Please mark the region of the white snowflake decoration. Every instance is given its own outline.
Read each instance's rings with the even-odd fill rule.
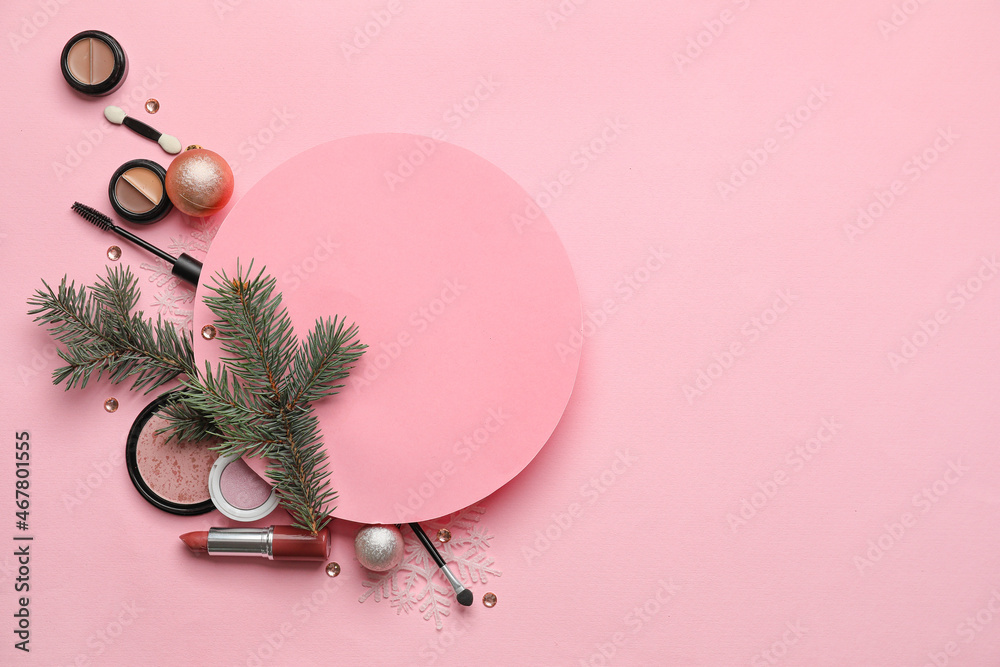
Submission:
[[[179,279],[171,273],[171,265],[159,258],[141,262],[140,267],[148,272],[147,281],[163,290],[154,296],[153,304],[160,316],[180,327],[190,327],[193,323],[193,307],[195,292],[188,286],[179,287],[180,283]],[[214,215],[203,219],[186,217],[191,229],[190,235],[172,238],[169,247],[173,254],[185,252],[194,256],[203,256],[208,250],[218,230],[218,225]]]
[[[444,617],[449,616],[454,594],[452,589],[431,557],[422,546],[412,531],[404,527],[404,558],[396,568],[383,573],[367,572],[368,580],[361,582],[366,591],[358,598],[361,604],[370,598],[377,602],[387,599],[398,615],[415,607],[425,620],[434,619],[437,630],[443,629]],[[444,520],[426,522],[422,524],[427,534],[436,545],[455,575],[466,585],[478,583],[487,584],[490,576],[501,577],[501,572],[493,566],[495,559],[486,554],[494,537],[478,524],[486,510],[481,506],[472,506]],[[451,530],[451,541],[442,544],[435,539],[440,528]]]

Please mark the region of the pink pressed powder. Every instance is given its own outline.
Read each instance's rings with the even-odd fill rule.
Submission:
[[[266,516],[278,506],[280,502],[278,492],[243,459],[235,454],[218,457],[211,469],[208,482],[210,498],[216,509],[228,518],[238,521],[256,521]]]
[[[243,459],[235,459],[221,473],[220,484],[223,496],[232,505],[239,509],[248,510],[256,508],[264,504],[272,494],[272,487],[249,467]]]
[[[182,505],[187,505],[205,502],[210,498],[208,486],[209,472],[218,455],[209,448],[211,443],[203,442],[194,443],[182,442],[175,439],[168,441],[169,433],[156,433],[168,425],[168,421],[154,414],[145,424],[139,435],[136,447],[136,457],[137,467],[142,479],[152,491],[165,500]]]

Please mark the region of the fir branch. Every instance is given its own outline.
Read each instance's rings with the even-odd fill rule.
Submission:
[[[253,266],[252,261],[245,273],[241,265],[237,264],[237,277],[231,280],[224,271],[217,275],[211,289],[217,295],[205,297],[204,301],[216,318],[215,325],[222,334],[218,337],[223,351],[222,359],[242,382],[251,387],[263,390],[271,396],[283,396],[283,379],[292,364],[298,343],[287,310],[281,306],[282,295],[273,293],[277,282],[273,277],[264,275],[263,269],[251,280]]]
[[[216,423],[210,414],[194,407],[190,400],[181,400],[183,389],[172,395],[172,399],[164,405],[159,414],[170,422],[156,433],[168,435],[168,441],[177,440],[181,442],[200,442],[210,439],[223,439],[223,434],[219,431]]]
[[[68,364],[53,371],[53,383],[65,383],[67,390],[75,386],[85,387],[92,376],[99,380],[106,374],[114,384],[132,379],[131,390],[146,389],[146,393],[180,376],[194,372],[192,341],[188,332],[179,333],[168,323],[143,319],[142,312],[131,313],[138,300],[137,280],[127,267],[108,267],[106,278],[100,278],[90,289],[70,283],[65,276],[56,290],[45,283],[27,302],[32,308],[28,313],[58,341],[67,347],[58,354]]]
[[[267,471],[295,525],[315,533],[326,526],[335,494],[330,487],[330,472],[312,402],[337,392],[366,347],[357,341],[358,327],[337,318],[319,320],[301,344],[297,339],[274,278],[260,271],[254,276],[252,263],[244,270],[238,262],[236,278],[230,279],[224,272],[217,275],[205,302],[214,314],[222,350],[219,366],[198,373],[194,362],[191,336],[158,318],[155,323],[134,310],[139,300],[138,281],[126,267],[112,268],[89,289],[63,280],[55,291],[47,284],[29,299],[30,314],[67,348],[58,352],[68,365],[54,370],[54,383],[84,387],[95,374],[117,383],[132,378],[134,390],[147,387],[147,392],[175,378],[182,378],[182,386],[162,411],[173,437],[187,441],[217,440],[211,447],[222,454],[268,457],[273,462]]]
[[[320,320],[300,345],[281,297],[275,290],[276,280],[261,270],[254,275],[252,262],[245,270],[239,263],[235,279],[220,271],[209,288],[215,294],[204,299],[214,316],[222,351],[221,364],[214,374],[209,367],[201,378],[189,378],[185,385],[195,390],[189,400],[192,407],[212,414],[224,441],[217,447],[220,452],[267,456],[275,463],[267,471],[296,526],[318,533],[329,521],[330,504],[337,497],[330,487],[330,475],[316,417],[312,413],[311,402],[335,392],[365,348],[356,339],[357,327],[336,319]]]
[[[318,421],[310,410],[286,414],[288,446],[272,457],[280,465],[269,467],[267,474],[280,494],[284,506],[297,521],[294,525],[315,532],[322,529],[330,520],[329,513],[326,509],[337,497],[330,487],[328,461],[323,453],[319,430]]]
[[[348,377],[350,370],[367,347],[356,340],[358,329],[354,324],[347,326],[344,320],[333,319],[317,320],[313,329],[309,333],[304,345],[300,346],[294,360],[292,375],[289,379],[289,406],[301,402],[310,403],[337,392],[344,384],[334,384]]]

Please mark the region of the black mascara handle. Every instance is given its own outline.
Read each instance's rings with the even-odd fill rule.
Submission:
[[[174,262],[172,269],[173,274],[193,286],[197,286],[203,265],[200,261],[185,253],[181,253]]]

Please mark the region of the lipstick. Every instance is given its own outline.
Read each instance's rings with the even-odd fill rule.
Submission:
[[[192,552],[209,554],[215,556],[241,556],[262,557],[272,560],[298,560],[319,561],[326,560],[329,556],[331,545],[328,532],[325,528],[317,534],[287,525],[280,525],[260,528],[224,528],[214,527],[206,531],[197,531],[184,534],[179,537]]]

